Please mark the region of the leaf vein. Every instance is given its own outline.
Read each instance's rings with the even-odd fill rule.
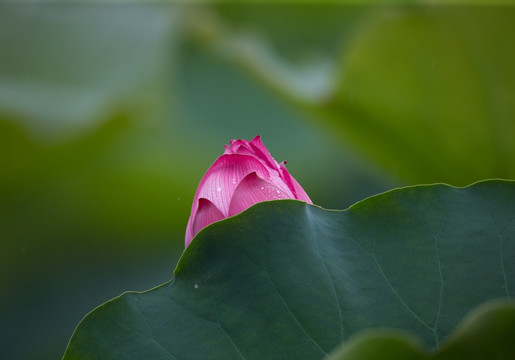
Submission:
[[[245,358],[233,340],[231,336],[230,336],[222,325],[220,321],[218,310],[216,304],[213,297],[211,293],[209,293],[210,297],[215,313],[217,326],[222,332],[226,338],[237,352],[241,359],[245,359]]]
[[[176,357],[166,349],[154,338],[151,330],[149,329],[151,335],[150,337],[118,321],[111,317],[109,319],[119,326],[126,329],[131,331],[145,339],[149,340],[156,345],[157,345],[160,350],[170,358],[173,359],[178,360],[178,358]],[[142,314],[140,309],[136,306],[136,307],[138,311],[142,316],[144,321],[149,328],[149,325],[143,314]]]
[[[327,356],[327,354],[320,346],[307,332],[293,313],[282,296],[281,296],[268,272],[265,272],[274,290],[287,312],[304,334],[315,347],[318,348],[321,353]]]
[[[425,327],[431,331],[433,330],[430,326],[413,311],[402,298],[392,285],[386,276],[375,255],[371,255],[379,271],[387,285],[398,299],[403,307],[417,320]]]
[[[435,251],[437,260],[440,283],[439,296],[437,314],[435,320],[434,326],[433,327],[433,331],[435,342],[436,347],[440,346],[439,345],[439,340],[437,332],[437,328],[438,326],[441,313],[443,294],[444,283],[440,257],[438,239],[444,226],[447,213],[447,208],[440,227],[437,234],[433,234],[435,245]]]
[[[327,266],[326,259],[322,256],[320,246],[319,239],[318,235],[316,238],[317,250],[318,255],[320,258],[324,266],[324,268],[330,280],[330,281],[332,288],[333,293],[337,307],[339,316],[339,321],[340,337],[342,343],[344,339],[344,333],[343,318],[341,309],[341,305],[339,301],[334,280]],[[312,222],[313,225],[314,223],[315,228],[317,227],[316,223]]]
[[[507,299],[511,301],[511,297],[509,293],[509,290],[507,278],[504,261],[503,245],[504,239],[504,234],[511,224],[515,219],[511,219],[501,231],[498,225],[495,221],[489,208],[487,207],[488,216],[489,216],[497,232],[499,240],[499,253],[501,269],[503,275],[504,287],[506,294]]]

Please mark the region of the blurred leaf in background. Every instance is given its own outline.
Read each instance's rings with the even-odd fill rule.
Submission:
[[[337,90],[323,111],[334,128],[346,132],[368,153],[385,167],[397,173],[410,182],[444,182],[462,186],[481,179],[494,177],[515,178],[515,50],[512,39],[515,32],[515,7],[469,7],[391,9],[372,16],[364,24],[365,28],[341,57]]]
[[[166,152],[175,152],[177,144],[157,136],[156,123],[170,112],[167,93],[171,59],[176,43],[176,17],[170,12],[141,7],[19,4],[2,4],[0,12],[0,143],[0,220],[2,309],[0,314],[3,343],[0,358],[57,358],[74,324],[95,305],[131,287],[143,289],[168,279],[180,250],[170,239],[181,222],[180,216],[171,216],[173,206],[185,183],[172,170],[172,166],[182,167],[186,173],[189,168],[182,165],[182,159],[167,157]],[[168,192],[160,191],[155,185],[170,187]],[[161,244],[161,256],[159,250],[148,244]],[[154,260],[167,257],[168,262]]]
[[[275,91],[307,114],[341,142],[350,144],[387,171],[410,183],[447,182],[460,187],[485,178],[513,178],[515,174],[515,70],[515,52],[512,39],[515,32],[515,7],[510,5],[486,6],[477,1],[474,6],[388,6],[374,7],[352,6],[298,6],[291,12],[287,5],[263,6],[220,6],[217,13],[231,27],[212,41],[220,48],[225,49]]]
[[[92,308],[126,290],[144,290],[168,280],[183,248],[184,231],[196,187],[201,177],[231,138],[251,138],[259,133],[277,161],[287,160],[290,171],[319,206],[342,209],[365,197],[399,185],[440,181],[463,185],[487,177],[513,177],[514,53],[510,40],[515,22],[514,7],[322,5],[262,5],[212,4],[193,5],[35,4],[5,4],[0,4],[0,278],[1,289],[0,335],[3,339],[0,357],[22,359],[60,357],[75,325]]]
[[[387,189],[395,184],[394,176],[384,176],[347,147],[326,138],[322,130],[310,123],[308,118],[261,84],[241,66],[200,40],[196,28],[205,24],[204,11],[211,11],[209,7],[85,4],[0,4],[0,164],[0,287],[4,289],[1,299],[0,330],[3,341],[0,357],[7,359],[54,359],[62,354],[76,324],[91,309],[126,290],[144,290],[168,280],[183,248],[184,232],[195,189],[202,175],[231,138],[249,138],[261,133],[266,144],[279,161],[287,158],[290,170],[309,192],[313,200],[328,207],[345,207],[366,196]]]

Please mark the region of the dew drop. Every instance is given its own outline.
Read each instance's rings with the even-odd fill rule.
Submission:
[[[222,190],[221,186],[220,188],[219,186],[217,189],[218,192],[221,192]]]

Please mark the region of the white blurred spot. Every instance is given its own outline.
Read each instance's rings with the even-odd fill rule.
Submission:
[[[304,101],[312,103],[317,103],[326,99],[334,93],[336,87],[335,76],[338,66],[335,61],[319,53],[307,54],[302,58],[300,62],[294,63],[286,61],[273,50],[269,44],[259,34],[252,32],[241,32],[237,34],[225,34],[218,44],[221,51],[234,57],[271,84]]]

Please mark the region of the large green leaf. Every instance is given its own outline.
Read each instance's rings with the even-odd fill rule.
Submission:
[[[494,180],[459,189],[444,185],[418,186],[391,191],[365,200],[344,211],[330,211],[293,200],[260,203],[239,215],[214,224],[200,232],[184,253],[177,266],[173,280],[148,292],[124,294],[93,311],[80,323],[70,342],[64,359],[93,359],[101,357],[115,359],[280,359],[287,358],[320,359],[352,334],[369,327],[390,327],[413,332],[428,348],[436,348],[468,311],[488,299],[514,296],[515,285],[515,182]]]

